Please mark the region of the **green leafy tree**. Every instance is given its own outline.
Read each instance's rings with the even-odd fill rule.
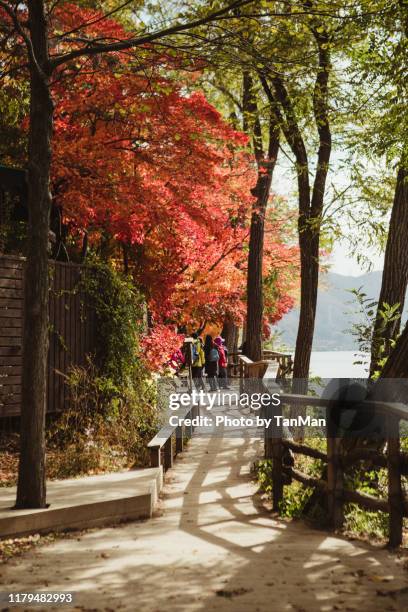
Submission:
[[[383,192],[375,188],[375,181],[370,181],[370,175],[366,174],[362,192],[363,197],[368,196],[372,200],[380,194],[381,201],[377,207],[385,213],[392,208],[387,233],[379,229],[380,245],[384,244],[385,251],[383,275],[377,310],[373,325],[370,372],[372,376],[380,369],[384,358],[390,354],[398,334],[408,281],[408,188],[407,91],[406,76],[408,64],[408,4],[398,0],[390,3],[376,2],[360,2],[360,11],[366,11],[366,17],[358,19],[361,30],[360,40],[350,52],[351,63],[349,73],[352,86],[350,111],[356,129],[352,130],[350,138],[354,150],[363,155],[368,164],[374,165],[383,159],[384,169],[379,178]],[[388,176],[390,168],[395,175],[393,183],[394,194],[392,202]],[[391,307],[398,316],[390,317],[384,322],[384,314]],[[378,351],[378,340],[381,339],[382,353]]]

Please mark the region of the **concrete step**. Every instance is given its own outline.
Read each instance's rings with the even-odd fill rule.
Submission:
[[[15,537],[34,533],[93,527],[108,523],[150,518],[156,504],[163,482],[162,467],[135,470],[57,481],[47,482],[47,499],[50,506],[45,509],[14,510],[16,487],[0,488],[0,538]]]

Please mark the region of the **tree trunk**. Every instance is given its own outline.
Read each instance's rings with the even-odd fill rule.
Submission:
[[[269,118],[268,149],[266,153],[263,144],[263,137],[256,95],[252,75],[247,71],[243,72],[243,98],[242,102],[243,116],[243,131],[252,133],[252,146],[258,169],[257,184],[251,193],[257,198],[252,211],[250,233],[247,278],[247,311],[245,335],[243,341],[246,356],[255,361],[262,359],[263,294],[263,257],[265,216],[270,193],[273,174],[279,148],[279,135],[280,131],[279,122],[271,111],[270,120]]]
[[[302,393],[306,392],[310,366],[310,361],[313,341],[316,311],[319,271],[319,234],[312,230],[303,228],[299,233],[300,256],[301,262],[301,296],[299,322],[295,352],[293,376],[295,388],[293,392],[298,393]]]
[[[248,357],[254,361],[262,360],[262,332],[263,310],[263,262],[264,230],[265,216],[272,178],[272,173],[268,170],[268,174],[259,174],[257,184],[255,189],[257,194],[257,200],[253,210],[251,219],[248,264],[247,283],[247,310],[246,353]]]
[[[247,311],[245,345],[245,354],[254,361],[262,360],[263,312],[263,259],[265,218],[271,187],[273,175],[279,148],[279,133],[274,122],[270,129],[268,161],[259,163],[257,184],[253,192],[257,199],[252,212],[250,231],[247,279]]]
[[[48,44],[47,27],[44,4],[38,0],[28,1],[29,23],[32,45],[37,64],[30,58],[30,112],[28,182],[29,186],[28,198],[29,218],[24,290],[23,368],[22,382],[21,429],[21,443],[16,508],[41,508],[46,506],[45,463],[45,424],[48,336],[48,295],[49,287],[48,254],[49,224],[51,205],[51,198],[49,186],[50,178],[52,124],[53,118],[53,106],[48,83],[47,69],[48,63]]]
[[[381,378],[385,379],[389,378],[398,379],[408,378],[408,323],[407,323],[401,335],[398,339],[395,347],[392,351],[385,365],[381,374]],[[406,396],[403,400],[406,401]],[[394,401],[390,399],[389,401]]]
[[[308,168],[307,157],[303,151],[303,147],[295,146],[295,150],[299,151],[297,158],[297,166],[299,190],[299,242],[301,254],[301,299],[299,325],[296,343],[293,377],[294,381],[294,393],[306,393],[309,373],[314,331],[318,292],[319,272],[319,254],[321,223],[327,177],[331,154],[332,142],[329,118],[328,93],[328,83],[331,66],[327,42],[329,40],[327,32],[312,28],[319,50],[319,68],[316,79],[313,97],[313,108],[316,125],[319,136],[319,148],[311,198],[308,177]],[[294,133],[294,141],[296,144],[296,137]]]
[[[238,327],[231,318],[227,317],[224,321],[223,327],[221,335],[225,340],[226,344],[229,354],[236,353],[238,349],[238,335],[239,331]]]
[[[300,255],[301,283],[301,295],[298,327],[295,350],[292,389],[292,393],[299,394],[306,394],[308,389],[308,380],[315,322],[318,286],[319,262],[319,252],[320,230],[310,224],[310,186],[309,182],[307,156],[304,161],[297,163],[299,208],[298,229],[298,235]],[[293,405],[290,413],[291,417],[297,417],[304,414],[304,407]],[[299,440],[303,440],[303,428],[299,428],[295,433]]]
[[[319,137],[319,146],[312,195],[310,191],[308,155],[303,137],[296,117],[296,113],[283,78],[276,72],[272,78],[272,90],[265,76],[260,75],[261,81],[275,116],[296,159],[296,169],[298,182],[299,212],[298,230],[301,261],[301,294],[300,315],[295,354],[293,379],[293,393],[306,393],[314,331],[317,297],[319,265],[319,249],[320,231],[325,189],[331,152],[332,143],[329,119],[328,88],[331,67],[329,45],[330,37],[323,25],[312,21],[311,29],[317,45],[319,62],[313,93],[313,113]]]
[[[397,337],[400,327],[400,318],[390,323],[383,328],[383,320],[380,313],[385,303],[390,306],[399,305],[397,314],[401,315],[403,310],[408,280],[408,172],[406,168],[400,167],[398,171],[396,188],[390,222],[385,255],[381,289],[379,299],[377,313],[373,331],[373,339],[371,353],[370,376],[378,369],[378,362],[380,357],[388,356],[391,351],[391,341]],[[380,355],[378,350],[384,341],[385,345],[385,352]]]

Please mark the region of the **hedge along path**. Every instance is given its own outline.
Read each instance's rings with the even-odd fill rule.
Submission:
[[[251,480],[250,467],[261,450],[261,440],[249,436],[247,432],[239,432],[239,437],[194,437],[167,475],[163,499],[157,515],[151,520],[91,531],[32,550],[20,558],[16,558],[1,568],[2,590],[20,591],[24,590],[71,591],[75,593],[75,610],[139,610],[155,612],[210,610],[240,612],[359,610],[408,610],[408,583],[402,560],[388,551],[355,541],[350,541],[308,528],[300,522],[287,522],[275,518],[262,504],[255,483]]]

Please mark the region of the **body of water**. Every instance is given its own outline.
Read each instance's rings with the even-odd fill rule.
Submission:
[[[366,378],[368,365],[360,364],[354,364],[355,361],[363,361],[368,364],[368,355],[358,355],[353,351],[314,351],[311,356],[311,366],[310,370],[311,376],[318,376],[322,378]]]

